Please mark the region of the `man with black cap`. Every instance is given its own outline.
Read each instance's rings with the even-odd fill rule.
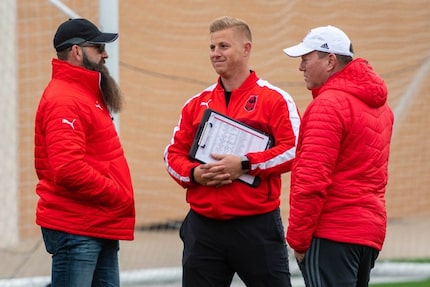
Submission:
[[[120,91],[104,64],[108,56],[104,45],[117,39],[118,33],[103,33],[92,23],[85,19],[70,19],[59,26],[53,40],[58,59],[52,59],[52,77],[40,100],[35,119],[35,168],[39,181],[35,190],[39,196],[36,213],[36,223],[41,226],[46,249],[52,256],[52,287],[119,286],[119,269],[118,262],[119,240],[134,240],[135,211],[133,190],[129,168],[119,138],[112,120],[112,113],[120,112],[122,103]]]
[[[291,57],[301,57],[299,69],[303,73],[306,86],[311,92],[313,98],[303,116],[299,134],[296,157],[291,171],[290,214],[286,238],[289,244],[293,248],[307,287],[335,286],[340,287],[368,287],[370,274],[385,238],[387,218],[384,198],[388,176],[388,162],[393,123],[393,114],[387,102],[388,95],[386,86],[383,80],[363,58],[353,59],[353,49],[349,37],[339,28],[330,25],[314,28],[306,35],[301,43],[285,49],[284,52]]]

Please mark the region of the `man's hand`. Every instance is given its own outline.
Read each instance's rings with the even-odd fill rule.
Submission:
[[[294,252],[296,260],[300,263],[302,262],[305,256],[305,253],[299,253],[295,251]]]
[[[220,187],[221,186],[232,183],[233,181],[243,174],[241,166],[241,157],[239,156],[222,154],[212,154],[211,156],[218,161],[211,163],[203,164],[199,166],[194,169],[194,178],[196,182],[203,185]]]

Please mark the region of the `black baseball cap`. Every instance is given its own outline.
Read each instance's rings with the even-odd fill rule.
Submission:
[[[118,33],[104,33],[99,30],[93,23],[86,19],[82,18],[74,18],[66,21],[59,26],[55,34],[53,41],[54,47],[57,52],[61,51],[75,45],[87,42],[95,44],[100,44],[107,43],[115,41],[118,37]]]

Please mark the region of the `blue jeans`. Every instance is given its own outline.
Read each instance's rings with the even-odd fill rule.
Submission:
[[[119,241],[75,235],[42,227],[42,233],[46,249],[48,253],[52,254],[52,268],[51,281],[52,287],[119,287],[119,267],[118,263]]]

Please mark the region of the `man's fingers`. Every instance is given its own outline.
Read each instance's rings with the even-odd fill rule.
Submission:
[[[223,180],[219,181],[220,180],[214,180],[208,181],[206,185],[209,186],[211,186],[220,187],[224,185],[231,184],[232,182],[232,180],[228,179],[227,180]]]

